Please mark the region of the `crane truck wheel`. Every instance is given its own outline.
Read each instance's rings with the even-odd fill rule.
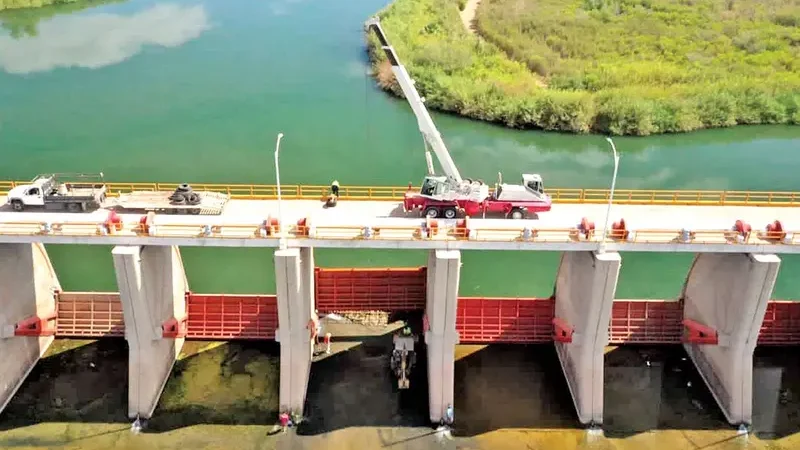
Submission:
[[[431,218],[435,218],[439,217],[439,209],[436,207],[430,206],[432,207],[427,207],[425,210],[425,216]]]
[[[526,216],[525,215],[524,211],[520,208],[514,208],[510,213],[510,217],[513,219],[517,220],[522,219]]]
[[[11,205],[13,210],[19,212],[24,210],[24,205],[22,201],[18,200],[12,200]]]
[[[444,218],[448,219],[452,219],[456,218],[457,214],[457,212],[455,208],[449,207],[451,208],[448,208],[444,209],[443,214]]]

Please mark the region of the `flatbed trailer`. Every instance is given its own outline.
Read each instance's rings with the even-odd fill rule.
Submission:
[[[107,207],[129,211],[137,211],[173,214],[214,215],[220,215],[225,207],[231,196],[222,193],[205,191],[195,191],[200,201],[197,205],[181,204],[174,204],[170,201],[171,191],[138,191],[119,195],[119,198],[109,200]]]

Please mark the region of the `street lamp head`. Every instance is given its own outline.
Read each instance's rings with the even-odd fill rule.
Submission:
[[[606,139],[609,143],[613,143],[612,139],[610,138],[612,137],[606,137]]]
[[[284,135],[283,133],[279,133],[278,135],[278,139],[281,139]]]

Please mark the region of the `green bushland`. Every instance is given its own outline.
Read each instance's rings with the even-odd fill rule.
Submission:
[[[0,0],[0,28],[6,29],[13,38],[21,38],[27,36],[36,36],[38,32],[38,26],[39,22],[59,15],[68,14],[89,8],[114,3],[121,3],[128,0],[44,0],[40,1],[30,0]]]
[[[762,0],[758,2],[723,0],[483,0],[478,9],[476,21],[481,38],[468,34],[458,16],[459,0],[397,0],[379,14],[382,24],[430,107],[513,127],[580,132],[597,132],[624,135],[644,135],[746,124],[800,124],[800,3],[796,0]],[[369,51],[380,87],[402,96],[383,54],[378,51],[376,38],[369,37]]]
[[[0,10],[10,9],[35,8],[56,4],[78,3],[84,0],[0,0]]]

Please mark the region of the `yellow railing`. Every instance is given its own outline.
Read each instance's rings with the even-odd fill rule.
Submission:
[[[562,243],[602,242],[602,234],[591,231],[587,234],[576,228],[505,228],[468,230],[462,226],[427,226],[421,221],[417,226],[389,226],[366,229],[360,226],[339,226],[290,224],[286,228],[286,236],[290,239],[302,239],[360,241],[372,240],[383,241],[421,241],[448,242],[465,241],[483,243]],[[270,224],[260,223],[221,225],[204,225],[197,223],[145,225],[135,221],[123,223],[111,228],[109,224],[87,221],[70,221],[47,223],[35,221],[0,222],[0,236],[32,236],[93,237],[101,238],[106,236],[166,238],[235,239],[243,240],[266,239],[277,239],[280,234],[279,225],[274,222]],[[614,230],[606,241],[635,244],[715,244],[771,246],[775,247],[800,245],[800,231],[754,231],[743,233],[730,230],[705,230],[689,231],[674,229],[643,229],[634,231]]]
[[[734,191],[669,190],[641,190],[615,189],[614,196],[614,204],[648,205],[757,206],[790,207],[800,205],[800,192]],[[277,187],[273,185],[241,184],[192,184],[193,190],[226,193],[234,199],[264,200],[277,198]],[[405,186],[341,186],[340,191],[340,200],[348,200],[401,201],[409,188]],[[555,188],[547,190],[554,203],[569,204],[602,204],[607,203],[610,191],[606,189],[588,189]],[[280,188],[283,199],[298,199],[319,200],[330,194],[330,187],[322,185],[284,185]],[[107,182],[109,197],[134,191],[171,191],[178,187],[178,183],[131,183]],[[0,181],[0,195],[4,195],[15,186],[27,182]]]

